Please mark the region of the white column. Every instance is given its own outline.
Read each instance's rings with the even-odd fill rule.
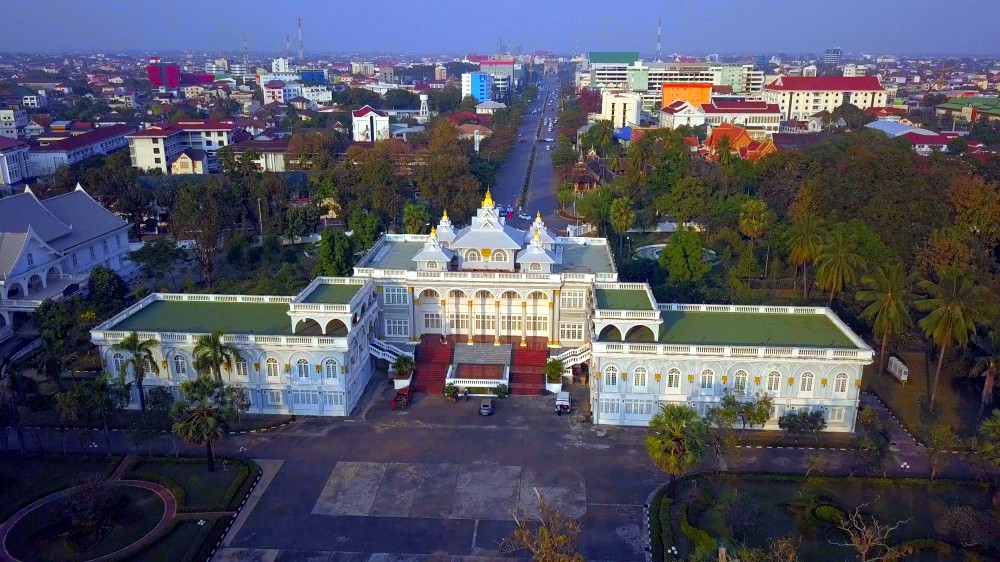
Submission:
[[[500,337],[500,326],[501,304],[499,299],[495,301],[495,334],[494,345],[500,345],[501,342]]]
[[[550,341],[549,345],[552,347],[560,347],[559,336],[559,308],[558,306],[560,298],[560,289],[555,289],[553,293],[552,310],[552,319],[551,321],[553,325],[552,331],[553,337]]]
[[[447,314],[447,299],[440,299],[441,311],[441,324],[440,333],[442,337],[446,336]]]
[[[469,313],[468,326],[469,331],[467,344],[472,346],[474,342],[473,338],[474,334],[475,313],[474,315],[474,302],[471,298],[468,302],[468,309]]]
[[[522,312],[521,333],[521,338],[520,347],[526,347],[526,338],[527,316],[527,302],[523,301],[521,303]]]
[[[410,341],[415,342],[419,341],[419,337],[416,317],[417,319],[417,309],[419,305],[419,298],[415,298],[414,293],[414,287],[408,287],[409,298],[411,311],[410,316],[411,317],[410,324]]]

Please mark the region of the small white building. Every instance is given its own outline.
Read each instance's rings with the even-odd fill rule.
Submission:
[[[28,176],[29,166],[29,144],[23,141],[0,136],[0,188],[21,182]]]
[[[391,134],[388,115],[384,112],[366,105],[360,109],[352,111],[352,122],[353,140],[356,142],[372,142],[386,140],[391,138]]]
[[[118,124],[91,130],[81,134],[49,142],[44,142],[31,148],[29,154],[29,171],[31,176],[43,176],[53,174],[61,165],[72,165],[91,156],[108,154],[113,151],[126,147],[128,143],[126,137],[136,129],[134,127]]]
[[[475,110],[477,114],[482,114],[493,115],[497,110],[502,109],[506,109],[507,105],[501,102],[490,101],[486,101],[476,105]]]
[[[22,109],[0,108],[0,136],[16,139],[21,136],[24,129],[28,124],[29,120],[27,112]]]
[[[639,125],[642,106],[642,98],[639,93],[633,92],[602,91],[602,109],[600,114],[590,116],[592,121],[604,120],[610,121],[615,128]]]
[[[882,87],[877,77],[850,77],[830,76],[808,77],[779,76],[764,88],[764,101],[779,106],[784,120],[806,120],[811,116],[823,111],[831,113],[842,104],[849,103],[861,109],[873,107],[886,107],[889,93]]]

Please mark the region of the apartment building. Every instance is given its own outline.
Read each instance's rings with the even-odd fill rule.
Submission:
[[[23,180],[28,175],[29,145],[23,141],[0,136],[0,187],[13,185]]]
[[[166,174],[170,173],[172,163],[187,149],[203,150],[206,154],[207,169],[209,173],[220,171],[216,156],[218,149],[232,143],[236,127],[232,121],[201,120],[189,120],[153,126],[128,135],[127,139],[133,167],[143,170],[159,170]]]
[[[784,120],[804,120],[822,111],[831,112],[844,103],[849,103],[864,110],[873,107],[886,107],[888,99],[888,93],[881,85],[877,77],[842,77],[836,76],[802,77],[780,76],[764,88],[764,101],[779,106]]]
[[[642,101],[640,94],[636,92],[621,92],[603,91],[602,96],[602,110],[596,119],[610,121],[614,127],[618,128],[628,126],[635,126],[639,124]]]
[[[123,148],[127,145],[126,137],[136,129],[126,125],[111,125],[57,140],[49,141],[40,140],[40,144],[31,148],[29,155],[29,172],[31,176],[44,176],[54,173],[61,166],[75,164],[91,156],[108,154],[113,151]]]
[[[27,112],[23,109],[17,108],[2,108],[0,111],[0,136],[15,139],[23,135],[24,128],[29,124],[29,120]]]

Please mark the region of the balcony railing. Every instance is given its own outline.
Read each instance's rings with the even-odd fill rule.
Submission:
[[[869,361],[873,358],[873,352],[869,349],[836,349],[753,346],[710,346],[637,343],[594,342],[592,346],[594,354],[613,354],[638,355],[737,358],[761,358],[765,359],[778,358],[797,359]]]

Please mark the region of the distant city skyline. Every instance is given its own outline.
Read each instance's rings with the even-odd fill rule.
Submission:
[[[166,3],[138,0],[126,4],[104,0],[73,1],[65,0],[8,0],[3,10],[4,31],[0,36],[0,52],[59,53],[73,51],[102,52],[145,51],[242,51],[244,32],[253,52],[284,52],[286,36],[290,36],[292,53],[298,52],[297,17],[303,17],[305,51],[310,53],[367,51],[407,53],[496,52],[500,39],[523,52],[549,50],[564,54],[598,50],[630,50],[649,55],[655,52],[657,19],[662,19],[662,53],[819,53],[829,47],[842,47],[846,53],[891,54],[1000,55],[995,29],[1000,29],[1000,13],[995,0],[885,0],[876,6],[854,0],[827,0],[819,10],[817,3],[794,0],[620,0],[611,5],[602,0],[575,0],[571,3],[510,0],[486,8],[452,0],[399,1],[383,0],[374,10],[361,3],[347,4],[316,0],[282,3],[247,0],[235,3],[177,0]],[[942,18],[959,23],[942,27]]]

